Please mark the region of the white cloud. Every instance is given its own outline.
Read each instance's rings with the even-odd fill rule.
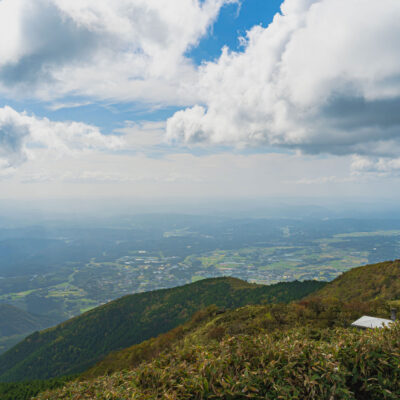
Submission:
[[[45,118],[38,118],[24,113],[20,113],[9,107],[0,108],[0,168],[9,168],[23,163],[29,158],[34,158],[37,149],[46,149],[57,157],[63,154],[80,154],[85,151],[92,150],[114,150],[120,148],[123,144],[123,139],[114,135],[102,135],[98,128],[87,124],[74,122],[55,122]]]
[[[227,48],[216,62],[209,62],[200,68],[197,90],[201,99],[197,105],[176,113],[167,123],[168,140],[193,144],[199,143],[241,146],[278,146],[310,153],[352,154],[395,157],[400,149],[400,2],[396,0],[369,1],[365,0],[286,0],[282,6],[282,15],[276,15],[272,23],[266,28],[257,26],[248,31],[244,52],[231,52]]]
[[[354,175],[366,174],[369,175],[375,175],[381,177],[390,176],[394,175],[399,176],[400,174],[400,157],[395,158],[379,157],[378,158],[361,156],[354,156],[351,166]]]
[[[195,77],[195,68],[184,54],[204,36],[217,17],[220,9],[224,4],[237,2],[237,0],[112,0],[1,0],[0,5],[0,80],[3,90],[10,94],[19,94],[29,87],[33,96],[38,96],[45,99],[59,97],[69,93],[122,100],[137,100],[166,103],[186,103],[196,95],[189,87]]]
[[[144,121],[137,122],[133,121],[125,121],[125,127],[115,130],[116,133],[120,133],[124,135],[125,149],[138,150],[155,146],[166,144],[165,135],[165,121],[160,122]]]
[[[63,109],[68,109],[77,108],[89,105],[92,103],[89,101],[84,101],[82,102],[57,102],[51,103],[48,107],[49,110],[53,111],[57,111]]]

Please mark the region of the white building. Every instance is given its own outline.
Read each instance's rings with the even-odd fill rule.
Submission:
[[[379,328],[390,327],[390,325],[394,322],[391,320],[385,319],[367,316],[363,316],[351,324],[351,326],[364,329],[371,328]]]

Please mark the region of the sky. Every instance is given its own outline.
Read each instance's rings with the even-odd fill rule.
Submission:
[[[400,190],[400,1],[390,0],[173,0],[0,0],[0,200],[37,201],[53,199],[97,200],[110,199],[163,201],[167,199],[254,199],[290,197],[386,200],[397,200]]]

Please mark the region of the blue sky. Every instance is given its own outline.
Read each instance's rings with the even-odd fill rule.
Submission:
[[[33,99],[0,98],[0,106],[9,105],[19,111],[25,111],[33,113],[38,116],[47,117],[54,120],[75,120],[100,126],[105,133],[110,133],[121,126],[125,120],[139,121],[144,120],[158,121],[166,119],[174,114],[180,107],[165,107],[158,105],[151,105],[134,102],[115,103],[111,102],[99,102],[90,97],[72,96],[64,96],[62,103],[71,105],[83,104],[77,107],[65,107],[55,110],[51,109],[54,104]],[[238,4],[227,4],[221,8],[217,21],[208,29],[208,33],[202,38],[198,44],[187,51],[185,55],[198,65],[204,62],[216,60],[220,55],[221,49],[225,46],[234,51],[243,51],[243,46],[240,45],[239,37],[246,35],[246,31],[257,25],[268,26],[276,13],[280,12],[281,0],[248,0]]]
[[[218,19],[212,28],[210,34],[201,40],[198,46],[188,52],[187,55],[199,64],[205,61],[212,61],[219,57],[221,53],[221,49],[225,46],[234,51],[242,51],[243,47],[240,44],[239,37],[246,35],[246,32],[256,25],[268,26],[272,21],[274,15],[280,12],[281,0],[249,0],[239,4],[228,4],[222,8]]]
[[[400,4],[389,0],[378,2],[323,0],[88,0],[83,3],[64,0],[1,0],[0,5],[0,192],[4,198],[91,198],[116,197],[124,198],[205,197],[333,196],[396,197],[400,174],[400,113],[396,112],[400,103],[400,26]]]

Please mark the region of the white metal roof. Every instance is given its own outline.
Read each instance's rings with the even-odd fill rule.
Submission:
[[[391,325],[393,321],[386,319],[379,318],[367,316],[363,316],[357,320],[351,324],[351,325],[355,327],[366,328],[382,328],[386,326],[387,327]]]

